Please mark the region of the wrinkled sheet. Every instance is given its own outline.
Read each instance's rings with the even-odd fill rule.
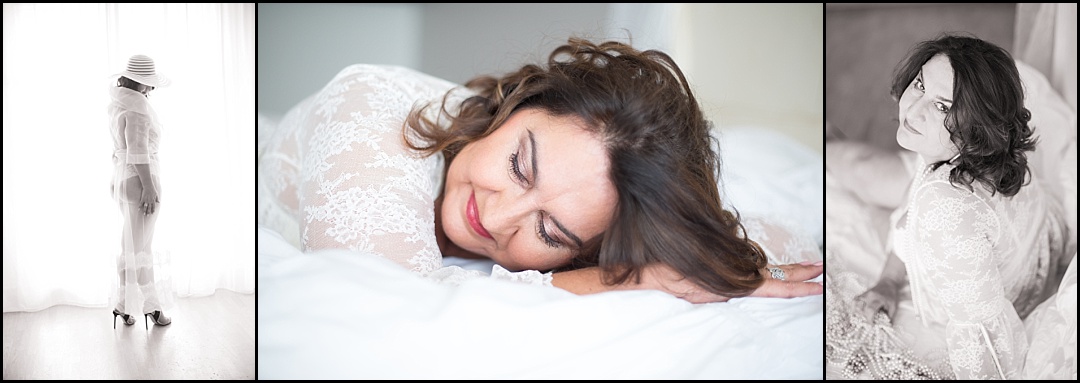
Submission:
[[[459,285],[440,285],[410,272],[385,259],[345,250],[327,250],[304,254],[270,230],[258,228],[258,378],[263,379],[775,379],[823,379],[823,297],[735,299],[729,302],[695,305],[657,291],[615,292],[578,296],[551,286],[537,286],[485,278],[471,279]]]

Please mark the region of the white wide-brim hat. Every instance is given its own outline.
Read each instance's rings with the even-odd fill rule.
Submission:
[[[109,77],[114,80],[122,76],[126,77],[142,84],[157,87],[165,87],[170,84],[170,80],[166,77],[156,72],[154,61],[150,57],[143,55],[134,55],[129,58],[126,70]]]

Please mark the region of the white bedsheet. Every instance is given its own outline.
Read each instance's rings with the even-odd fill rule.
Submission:
[[[485,278],[472,279],[458,286],[439,285],[380,258],[341,249],[302,254],[277,234],[260,226],[258,236],[258,378],[263,379],[337,378],[362,379],[652,379],[823,379],[823,296],[788,299],[743,298],[724,303],[694,305],[658,291],[617,292],[580,296],[552,287],[535,286]]]

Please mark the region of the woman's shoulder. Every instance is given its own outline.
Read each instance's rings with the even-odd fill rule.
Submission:
[[[923,180],[913,192],[912,201],[920,215],[930,215],[941,216],[945,219],[959,221],[971,214],[981,216],[994,212],[992,194],[976,182],[969,185],[952,181],[950,177],[952,166],[948,165],[943,165],[938,168],[930,171],[925,175]]]
[[[409,67],[398,65],[368,64],[361,63],[347,66],[338,72],[329,83],[329,85],[357,82],[365,83],[377,88],[384,88],[388,87],[413,92],[431,90],[444,93],[459,85],[452,82],[420,71]]]
[[[961,199],[978,198],[982,197],[978,183],[972,183],[970,186],[962,183],[953,182],[951,175],[955,166],[947,163],[935,168],[925,168],[922,181],[914,192],[916,199],[923,200],[941,198],[957,198]]]

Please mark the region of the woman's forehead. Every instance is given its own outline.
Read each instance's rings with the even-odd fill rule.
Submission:
[[[937,54],[925,63],[922,67],[922,75],[924,84],[928,90],[935,90],[941,93],[951,95],[953,90],[954,76],[953,70],[948,56],[941,54]]]

